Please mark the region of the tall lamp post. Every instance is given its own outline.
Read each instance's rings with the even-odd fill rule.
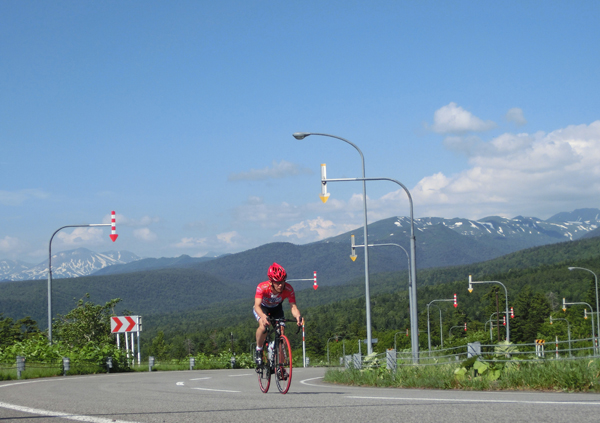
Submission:
[[[403,250],[407,257],[408,261],[408,288],[409,308],[412,312],[413,304],[411,276],[411,266],[409,254],[404,247],[398,244],[394,243],[383,243],[381,244],[368,244],[368,247],[385,246],[394,246],[399,248]],[[357,255],[356,257],[355,248],[358,247],[363,247],[363,245],[355,245],[355,239],[354,235],[351,235],[351,253],[350,258],[355,262]],[[412,320],[412,313],[411,315],[411,322]]]
[[[431,352],[431,346],[430,325],[430,314],[429,310],[431,305],[436,302],[447,302],[451,301],[455,303],[455,308],[456,306],[456,298],[452,298],[454,299],[437,299],[433,300],[427,304],[427,319],[428,327],[428,343],[429,355]],[[443,348],[443,338],[442,331],[443,333],[442,322],[442,318],[441,309],[438,305],[438,308],[440,312],[440,333],[441,345]]]
[[[506,287],[502,282],[496,281],[472,281],[472,278],[470,274],[469,277],[469,287],[468,289],[470,293],[474,290],[473,289],[472,284],[479,284],[490,283],[499,284],[504,288],[505,292],[505,300],[506,304],[505,313],[506,316],[509,316],[508,301],[508,296]],[[509,320],[507,317],[506,324],[506,331],[507,337],[506,341],[510,344],[510,327]]]
[[[365,162],[363,153],[355,144],[343,138],[329,134],[317,133],[306,133],[298,132],[293,134],[294,138],[301,140],[308,136],[313,135],[324,136],[338,139],[347,143],[355,148],[360,155],[362,164],[363,190],[364,225],[364,235],[365,245],[364,249],[365,259],[365,285],[366,307],[366,317],[367,343],[368,353],[372,354],[372,344],[371,321],[370,299],[369,278],[369,263],[368,248],[367,209],[366,189],[365,168]]]
[[[592,318],[591,324],[592,328],[592,341],[593,353],[595,356],[596,352],[596,340],[594,320],[594,315],[592,306],[586,302],[566,302],[566,298],[563,298],[563,311],[566,311],[566,306],[569,305],[584,305],[588,307],[589,307],[591,316]]]
[[[596,319],[597,327],[596,333],[600,338],[600,314],[598,287],[598,278],[596,274],[596,273],[589,269],[580,267],[568,267],[569,271],[576,270],[583,270],[593,274],[595,279],[596,306],[597,320]],[[596,345],[594,346],[597,348],[600,346]]]
[[[410,206],[411,232],[410,240],[411,252],[411,282],[413,286],[411,301],[411,336],[412,354],[413,363],[418,363],[419,354],[418,331],[417,296],[416,261],[416,246],[414,228],[413,201],[409,190],[400,182],[394,179],[382,177],[378,178],[366,178],[364,171],[364,158],[357,146],[342,138],[332,135],[320,133],[307,133],[299,132],[292,134],[296,139],[300,140],[310,135],[315,135],[326,136],[339,139],[348,143],[355,147],[359,152],[363,161],[363,178],[348,178],[326,179],[325,165],[322,165],[321,172],[322,191],[321,198],[325,202],[329,196],[326,187],[327,182],[363,181],[364,217],[364,238],[365,260],[366,303],[367,307],[367,338],[369,354],[372,352],[370,317],[370,302],[368,278],[368,236],[367,232],[366,181],[377,181],[384,180],[393,182],[399,185],[407,194]]]
[[[48,338],[50,343],[52,343],[52,275],[51,264],[52,256],[51,249],[52,241],[55,235],[61,230],[66,228],[85,227],[94,227],[111,226],[112,229],[110,237],[113,242],[117,239],[118,235],[116,233],[116,224],[115,213],[116,212],[112,211],[111,223],[103,224],[88,224],[70,225],[64,226],[56,230],[50,238],[49,247],[48,272]]]
[[[551,326],[553,324],[553,320],[555,321],[560,320],[565,321],[567,325],[568,335],[569,353],[569,357],[572,357],[571,346],[571,340],[570,325],[567,319],[563,318],[553,318],[551,314],[549,317],[549,322]]]

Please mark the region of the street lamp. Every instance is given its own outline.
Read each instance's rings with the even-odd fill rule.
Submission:
[[[453,329],[455,328],[466,327],[466,323],[463,325],[452,326],[449,330],[449,338],[451,335],[452,328]]]
[[[571,346],[571,338],[570,325],[567,319],[563,318],[553,318],[551,314],[549,317],[549,322],[551,326],[553,324],[553,320],[561,320],[566,322],[567,324],[568,333],[569,353],[569,357],[572,357]]]
[[[593,309],[590,304],[589,304],[585,302],[566,302],[566,298],[563,298],[563,311],[566,311],[566,306],[569,305],[584,305],[590,308],[592,319],[591,324],[592,322],[592,337],[593,351],[595,355],[596,353],[596,337],[594,331],[595,330],[594,325],[594,316]],[[587,310],[584,311],[587,312]]]
[[[372,354],[372,349],[371,318],[370,303],[369,276],[369,265],[368,248],[367,209],[366,189],[365,168],[365,162],[363,153],[355,144],[343,138],[329,134],[317,133],[308,133],[298,132],[293,134],[294,138],[301,140],[308,136],[312,135],[325,136],[338,139],[347,143],[354,147],[360,155],[362,163],[363,189],[364,226],[364,235],[365,245],[364,249],[365,259],[365,285],[366,307],[366,315],[367,343],[368,353]]]
[[[468,289],[470,293],[473,291],[472,283],[473,284],[494,283],[499,284],[504,288],[505,292],[505,297],[506,305],[505,314],[508,318],[509,314],[508,307],[508,296],[506,286],[502,283],[498,281],[472,281],[472,277],[473,276],[469,275],[469,287]],[[506,341],[510,344],[510,325],[509,320],[511,320],[507,318],[506,323],[506,329],[507,337]]]
[[[430,325],[430,318],[429,320],[430,314],[429,309],[431,304],[435,302],[446,302],[450,301],[454,302],[456,301],[456,297],[451,299],[436,299],[427,304],[427,309],[428,339],[428,343],[429,355],[431,352],[431,348]],[[443,348],[443,338],[442,331],[443,333],[442,322],[442,318],[441,309],[438,305],[438,308],[440,312],[440,333],[441,345]],[[455,307],[456,307],[456,303],[455,303]]]
[[[399,331],[401,332],[396,332],[394,335],[394,350],[397,351],[397,349],[396,338],[397,334],[402,333],[404,332]],[[408,328],[406,333],[407,335],[408,337]]]
[[[64,226],[60,228],[54,232],[50,239],[49,246],[48,273],[48,288],[47,286],[48,294],[48,338],[50,343],[52,343],[52,275],[51,264],[52,256],[51,249],[52,241],[55,235],[61,230],[66,228],[77,227],[94,227],[111,226],[112,228],[110,237],[113,242],[117,239],[118,235],[116,233],[116,225],[115,212],[112,210],[111,223],[103,224],[90,224],[70,225]]]
[[[595,282],[596,304],[596,312],[597,314],[600,310],[599,304],[598,283],[598,278],[596,274],[591,270],[586,268],[578,267],[568,267],[569,271],[576,270],[583,270],[589,272],[593,274],[595,278]],[[596,333],[599,337],[600,335],[600,314],[599,314],[596,322],[597,324],[597,329]],[[596,348],[600,347],[596,343]]]
[[[365,204],[364,208],[365,212],[365,260],[366,272],[368,323],[367,329],[368,343],[370,339],[370,302],[368,294],[368,240],[366,228],[366,181],[379,181],[384,180],[393,182],[399,185],[406,193],[410,206],[411,234],[410,238],[411,254],[411,266],[410,264],[411,278],[410,282],[413,285],[410,310],[411,318],[411,341],[412,347],[413,363],[418,363],[418,355],[419,351],[418,336],[417,288],[416,269],[416,241],[414,227],[413,200],[409,190],[400,182],[394,179],[385,177],[371,178],[364,177],[364,157],[363,160],[363,178],[345,178],[327,179],[325,165],[323,164],[321,168],[321,175],[322,191],[321,198],[325,203],[329,195],[326,188],[327,182],[363,181],[363,197]],[[342,138],[327,134],[295,133],[294,136],[297,139],[302,139],[310,135],[319,135],[328,136],[342,140],[352,145],[359,150],[355,145]],[[372,347],[369,342],[368,348],[371,353]]]
[[[399,248],[403,250],[407,257],[408,263],[408,289],[409,307],[412,311],[413,306],[412,295],[411,270],[411,266],[409,254],[404,247],[398,244],[394,243],[384,243],[380,244],[368,244],[368,247],[385,246],[394,246]],[[355,245],[355,236],[351,234],[351,253],[350,257],[354,262],[357,256],[356,257],[355,248],[358,247],[362,247],[365,245]]]
[[[493,317],[499,313],[495,312],[494,312],[490,315],[490,319],[486,322],[484,329],[485,332],[485,327],[487,327],[487,323],[490,322],[490,341],[492,341],[493,321]],[[497,316],[498,339],[500,339],[500,331],[499,316]],[[505,315],[503,321],[504,319],[505,324],[504,324],[506,327],[506,320],[509,318]]]

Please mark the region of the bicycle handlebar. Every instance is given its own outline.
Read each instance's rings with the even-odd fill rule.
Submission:
[[[274,318],[270,316],[267,316],[269,321],[270,325],[275,326],[275,324],[279,323],[288,322],[292,322],[297,323],[297,320],[293,319],[279,318]],[[298,326],[296,333],[297,334],[299,333],[302,327],[303,326]]]

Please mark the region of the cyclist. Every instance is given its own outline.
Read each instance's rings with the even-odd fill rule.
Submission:
[[[262,348],[266,338],[266,328],[269,324],[268,316],[275,318],[284,318],[282,303],[287,298],[291,308],[291,312],[297,322],[298,327],[302,325],[302,321],[301,314],[296,304],[295,294],[292,286],[286,283],[287,274],[284,268],[277,263],[273,263],[268,270],[268,276],[269,280],[261,283],[257,286],[253,311],[255,317],[259,324],[256,334],[256,343],[255,361],[257,366],[261,365]]]

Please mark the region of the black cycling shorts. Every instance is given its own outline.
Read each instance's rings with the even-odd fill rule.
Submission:
[[[261,305],[262,310],[267,316],[272,317],[278,319],[283,319],[284,317],[284,313],[282,303],[281,303],[275,307],[271,308]],[[260,317],[253,308],[253,312],[257,321],[261,318]]]

